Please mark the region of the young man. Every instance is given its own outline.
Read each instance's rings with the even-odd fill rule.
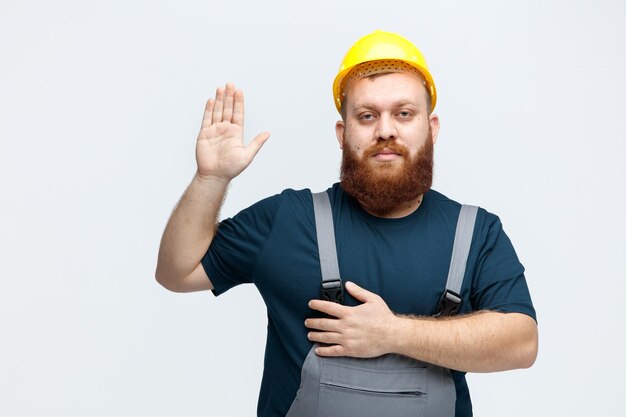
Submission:
[[[396,34],[378,31],[361,38],[348,52],[333,86],[335,103],[343,119],[336,124],[337,139],[343,152],[340,182],[326,192],[331,205],[339,273],[344,285],[344,299],[322,300],[320,250],[311,192],[289,190],[264,200],[216,226],[217,216],[229,182],[246,168],[270,135],[262,132],[245,147],[243,140],[243,93],[230,84],[218,89],[215,98],[208,101],[196,147],[197,173],[172,215],[162,238],[156,274],[161,285],[177,293],[212,289],[216,296],[241,283],[255,283],[268,307],[268,333],[264,372],[258,407],[258,416],[373,415],[472,416],[465,372],[491,372],[532,366],[538,349],[535,315],[521,265],[498,217],[479,208],[469,232],[470,244],[459,290],[450,292],[459,314],[447,316],[436,315],[445,293],[461,205],[431,189],[434,147],[439,129],[439,119],[432,111],[436,104],[436,89],[422,54],[410,42]],[[404,385],[390,392],[390,382],[374,383],[406,374]],[[365,368],[378,367],[375,374],[353,374],[355,368]],[[325,380],[334,372],[337,380]]]

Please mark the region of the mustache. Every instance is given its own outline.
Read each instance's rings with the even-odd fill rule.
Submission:
[[[393,140],[391,141],[380,141],[374,144],[367,148],[364,152],[364,157],[371,157],[383,151],[383,150],[387,150],[400,155],[404,156],[408,154],[408,149],[404,146],[399,144]]]

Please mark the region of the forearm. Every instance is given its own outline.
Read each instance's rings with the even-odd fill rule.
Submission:
[[[216,231],[217,217],[229,182],[243,171],[251,162],[258,151],[269,137],[269,132],[264,132],[258,135],[246,146],[243,142],[243,121],[244,117],[243,92],[230,83],[217,89],[215,99],[209,99],[206,104],[201,126],[196,143],[196,153],[197,173],[170,217],[162,238],[157,262],[156,277],[157,281],[166,288],[178,292],[208,290],[214,288],[200,263],[211,243]]]
[[[513,313],[503,313],[486,311],[460,316],[440,318],[398,316],[393,325],[389,340],[389,350],[406,356],[452,369],[469,372],[490,372],[529,367],[533,364],[537,353],[537,333],[536,324],[532,318],[523,314]]]
[[[210,178],[202,178],[196,175],[178,203],[171,216],[166,227],[161,240],[156,273],[157,280],[165,287],[174,290],[179,282],[189,276],[199,264],[210,244],[216,231],[217,218],[228,185],[228,181]]]

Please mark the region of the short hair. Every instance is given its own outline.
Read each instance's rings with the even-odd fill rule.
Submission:
[[[432,110],[432,102],[430,94],[428,90],[426,80],[422,73],[412,66],[401,60],[377,60],[362,63],[354,67],[344,78],[341,83],[340,88],[341,105],[340,110],[341,117],[345,122],[346,116],[346,109],[347,96],[346,92],[348,88],[354,81],[366,78],[373,79],[381,75],[392,73],[407,73],[415,76],[420,80],[426,91],[427,109],[427,113],[430,114]]]

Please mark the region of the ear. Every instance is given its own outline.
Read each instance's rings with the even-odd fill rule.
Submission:
[[[429,115],[429,123],[432,134],[432,139],[434,145],[436,143],[440,127],[439,117],[435,114],[434,113]]]
[[[340,149],[343,150],[344,144],[345,123],[341,120],[340,120],[338,121],[337,121],[335,126],[336,134]]]

